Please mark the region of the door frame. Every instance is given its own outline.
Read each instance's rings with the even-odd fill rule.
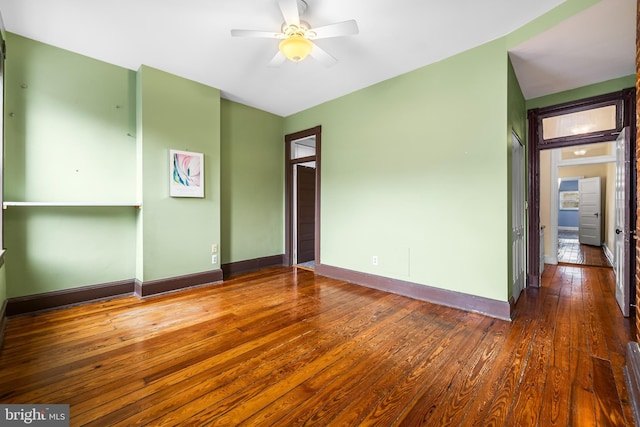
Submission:
[[[312,128],[285,135],[285,252],[283,262],[285,266],[292,266],[293,260],[293,227],[295,227],[293,209],[294,205],[293,201],[294,195],[293,169],[296,164],[312,161],[316,161],[315,178],[316,187],[315,192],[315,213],[314,217],[315,227],[314,257],[316,266],[320,264],[320,201],[321,151],[321,126],[319,125]],[[291,157],[291,142],[304,138],[315,136],[315,156],[293,159]]]
[[[635,116],[635,87],[615,92],[542,108],[536,108],[528,111],[528,179],[529,183],[528,194],[528,234],[529,238],[527,286],[540,287],[540,161],[539,157],[542,150],[594,143],[614,141],[625,126],[629,126],[631,133],[630,159],[625,159],[630,162],[629,173],[631,177],[636,177],[635,150],[635,137],[636,133]],[[559,115],[587,110],[608,105],[617,105],[616,129],[545,140],[542,135],[542,119]],[[629,190],[633,227],[636,220],[636,180],[631,178],[632,186]],[[632,258],[635,262],[635,246],[631,245]]]

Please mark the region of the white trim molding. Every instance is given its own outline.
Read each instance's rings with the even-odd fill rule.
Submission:
[[[614,256],[610,249],[605,245],[602,246],[604,253],[606,257],[612,266],[615,266],[615,261]]]

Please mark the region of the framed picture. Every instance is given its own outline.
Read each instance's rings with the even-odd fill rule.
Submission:
[[[170,168],[170,197],[189,197],[204,198],[204,157],[202,153],[196,153],[171,149],[169,158]]]
[[[579,210],[579,191],[562,191],[558,194],[560,194],[560,210]]]

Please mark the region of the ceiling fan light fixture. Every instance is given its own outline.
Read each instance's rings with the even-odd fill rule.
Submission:
[[[304,60],[309,54],[313,48],[312,42],[300,35],[293,35],[280,42],[279,47],[280,52],[293,62],[298,62]]]

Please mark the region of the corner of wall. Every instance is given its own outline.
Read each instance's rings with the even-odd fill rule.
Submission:
[[[186,275],[197,274],[220,270],[220,259],[212,264],[212,246],[220,243],[220,90],[143,65],[138,73],[137,114],[138,119],[137,134],[138,191],[141,198],[142,206],[138,214],[136,278],[142,283]],[[169,193],[169,154],[170,148],[204,154],[203,178],[204,194],[203,198],[171,197]]]
[[[230,100],[221,100],[220,180],[221,184],[221,261],[226,269],[233,264],[282,255],[284,248],[284,118]]]

